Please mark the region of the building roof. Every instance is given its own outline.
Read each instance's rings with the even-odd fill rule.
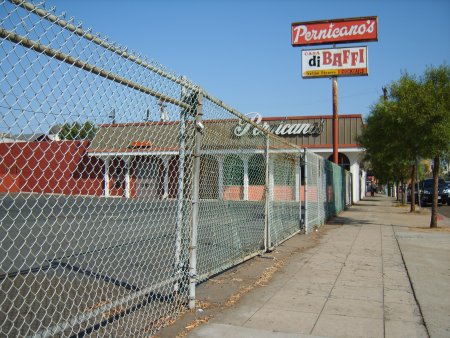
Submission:
[[[14,142],[24,142],[45,141],[56,141],[60,139],[57,134],[34,133],[28,134],[19,134],[15,135],[7,133],[0,133],[0,141],[5,143]]]
[[[93,153],[177,151],[179,147],[180,123],[176,122],[150,122],[119,124],[105,124],[100,126],[89,148],[89,152]],[[269,125],[274,132],[285,133],[282,137],[287,141],[300,147],[322,147],[326,148],[332,146],[332,123],[331,116],[316,116],[310,117],[265,118],[259,123]],[[236,119],[210,120],[204,120],[205,131],[203,141],[203,149],[213,150],[260,149],[265,149],[265,141],[263,137],[255,135],[252,127],[245,129],[248,125],[236,117]],[[357,136],[362,132],[363,124],[361,115],[341,115],[339,119],[339,142],[341,147],[357,147]],[[188,145],[193,144],[194,126],[193,121],[189,121],[186,125],[186,137],[187,149],[192,147]],[[313,131],[313,135],[303,135],[308,129]],[[299,132],[295,135],[287,135],[289,131]],[[280,142],[279,147],[287,147]]]

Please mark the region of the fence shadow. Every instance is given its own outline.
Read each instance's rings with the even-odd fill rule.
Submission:
[[[326,224],[337,225],[365,225],[372,224],[374,225],[379,223],[372,221],[370,221],[363,219],[353,218],[347,217],[336,216],[328,221]]]

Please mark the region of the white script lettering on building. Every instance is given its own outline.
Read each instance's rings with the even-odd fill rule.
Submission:
[[[262,122],[262,115],[256,112],[247,115],[251,121],[259,125],[264,129],[277,135],[282,136],[301,136],[320,135],[323,131],[324,125],[324,121],[322,117],[319,122],[311,123],[298,123],[294,124],[288,123],[283,123],[271,125],[266,122],[267,121]],[[238,124],[234,129],[234,136],[240,137],[249,134],[253,136],[258,136],[263,132],[257,128],[254,128],[251,124],[241,120]]]

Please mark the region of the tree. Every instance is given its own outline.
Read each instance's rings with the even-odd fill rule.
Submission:
[[[417,99],[421,97],[422,93],[422,87],[417,77],[404,72],[399,80],[392,83],[389,88],[389,97],[391,114],[394,118],[396,131],[395,138],[391,140],[397,144],[398,157],[410,164],[411,198],[411,212],[415,212],[415,194],[417,170],[417,162],[422,153],[421,147],[423,144],[420,139],[420,135],[423,135],[423,131],[424,117],[421,113],[421,104]],[[421,194],[418,194],[419,199]]]
[[[399,127],[399,121],[390,102],[380,98],[378,103],[371,108],[371,113],[367,119],[365,127],[359,141],[366,149],[365,156],[365,160],[380,182],[384,183],[393,182],[399,182],[403,185],[407,176],[410,165],[410,161],[400,156],[401,152],[401,144],[396,141],[402,136]]]
[[[375,163],[373,170],[380,175],[394,176],[394,172],[409,165],[411,166],[411,211],[415,210],[415,200],[414,195],[416,171],[417,169],[415,164],[418,158],[432,158],[434,162],[434,169],[433,174],[435,185],[433,193],[434,197],[430,227],[437,227],[437,186],[439,170],[440,157],[449,152],[450,128],[450,69],[446,64],[437,68],[429,67],[422,77],[418,78],[407,73],[402,74],[399,80],[392,83],[388,89],[388,100],[381,100],[372,108],[365,128],[360,139],[361,143],[366,149],[367,156]]]
[[[441,158],[447,156],[450,148],[450,66],[444,65],[437,68],[428,67],[423,77],[423,112],[428,118],[429,128],[425,142],[429,156],[433,159],[434,164],[433,169],[433,176],[434,184],[433,193],[432,214],[430,223],[430,227],[437,227],[438,182],[439,176]]]
[[[94,138],[97,128],[95,125],[88,121],[86,121],[81,125],[77,122],[71,123],[73,124],[66,123],[62,126],[60,132],[59,130],[58,136],[63,140],[84,140],[86,139],[91,140]]]

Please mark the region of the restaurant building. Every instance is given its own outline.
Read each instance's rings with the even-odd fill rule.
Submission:
[[[144,122],[142,123],[114,124],[101,125],[87,150],[87,156],[103,162],[103,186],[102,195],[107,196],[122,196],[128,198],[143,196],[158,198],[175,198],[178,192],[179,154],[179,122]],[[200,198],[238,200],[259,200],[263,198],[264,186],[259,177],[264,177],[264,154],[265,142],[260,131],[245,123],[234,120],[212,120],[204,119],[205,135],[203,140],[202,163],[200,175]],[[249,116],[254,122],[289,142],[331,160],[332,154],[332,116],[303,116],[263,118],[256,113]],[[365,194],[365,186],[366,174],[360,166],[362,149],[356,140],[363,128],[362,115],[339,115],[339,165],[352,173],[352,202],[358,202]],[[302,194],[301,183],[296,172],[295,187],[292,192],[292,198],[300,199]],[[289,194],[284,191],[278,194],[280,199]],[[276,168],[272,166],[270,175],[274,175]],[[273,199],[278,199],[276,190]]]

